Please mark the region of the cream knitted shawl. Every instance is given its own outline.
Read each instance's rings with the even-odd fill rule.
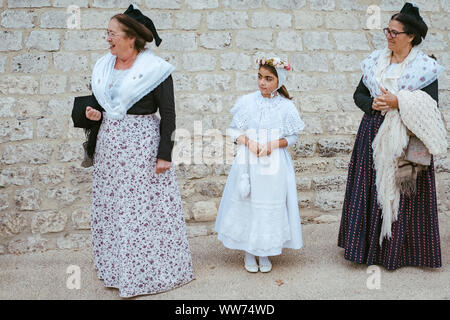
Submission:
[[[382,211],[382,228],[380,236],[380,247],[385,237],[391,238],[391,226],[393,222],[397,220],[400,198],[400,191],[395,182],[395,178],[398,160],[402,155],[408,144],[409,138],[406,131],[406,127],[421,140],[428,149],[430,153],[434,155],[447,152],[446,130],[443,123],[440,111],[437,107],[437,102],[425,92],[420,90],[409,91],[407,90],[400,90],[397,95],[399,110],[392,109],[387,112],[384,120],[372,144],[374,163],[376,174],[377,201]]]

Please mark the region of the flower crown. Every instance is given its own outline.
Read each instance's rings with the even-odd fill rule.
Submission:
[[[277,57],[272,57],[274,58],[262,58],[258,60],[258,63],[261,65],[268,65],[273,67],[277,69],[284,69],[288,71],[292,70],[291,69],[291,65]]]

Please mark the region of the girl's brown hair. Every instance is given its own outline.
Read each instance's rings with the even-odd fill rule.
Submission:
[[[149,29],[148,29],[142,24],[125,14],[115,14],[111,19],[115,19],[122,24],[124,32],[128,38],[135,38],[135,47],[138,52],[143,51],[147,42],[153,42],[153,35]]]
[[[286,98],[290,100],[291,100],[294,98],[290,96],[288,91],[284,85],[283,85],[276,91]],[[275,76],[278,78],[278,74],[275,68],[272,66],[266,64],[264,65],[260,64],[260,68],[262,67],[269,71],[270,72]]]

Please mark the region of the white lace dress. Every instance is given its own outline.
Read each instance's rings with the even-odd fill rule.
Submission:
[[[296,179],[292,160],[286,148],[275,149],[269,156],[260,158],[248,151],[247,147],[240,145],[228,177],[218,212],[215,228],[219,238],[227,248],[243,250],[258,256],[272,256],[281,254],[283,248],[301,249],[302,245],[301,220],[298,205]],[[263,143],[282,138],[286,138],[290,146],[295,142],[299,131],[303,130],[304,125],[294,104],[289,100],[279,95],[271,99],[265,98],[258,91],[239,98],[231,112],[234,116],[230,128],[229,134],[234,138],[244,133],[251,139]],[[250,195],[243,198],[239,191],[239,183],[241,175],[247,171],[250,175]]]

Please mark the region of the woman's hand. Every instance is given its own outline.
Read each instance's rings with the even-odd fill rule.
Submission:
[[[156,168],[156,173],[158,174],[162,173],[167,170],[171,168],[171,162],[161,159],[157,159]]]
[[[372,109],[379,111],[384,111],[391,108],[398,109],[398,101],[397,97],[388,91],[381,87],[380,86],[380,90],[381,90],[383,94],[374,99],[372,106]]]
[[[383,111],[388,109],[389,108],[385,102],[380,102],[382,101],[376,100],[379,98],[375,98],[373,101],[372,105],[372,109],[378,111]]]
[[[86,111],[86,117],[90,120],[96,121],[100,120],[101,116],[101,112],[89,106],[87,106]]]

